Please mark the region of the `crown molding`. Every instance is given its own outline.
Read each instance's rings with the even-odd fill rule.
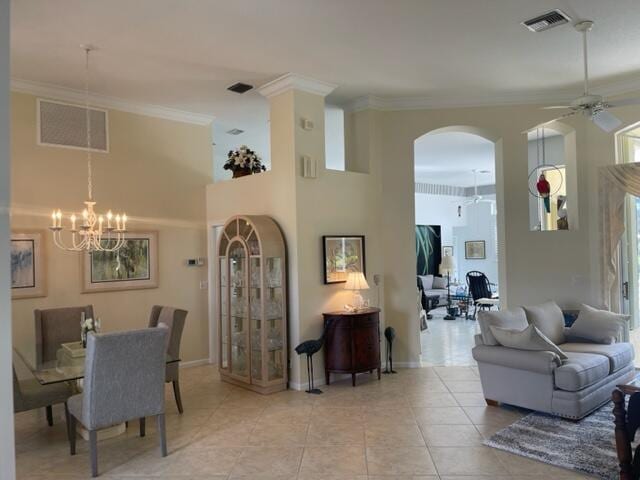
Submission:
[[[90,105],[158,118],[205,126],[210,125],[215,118],[214,116],[184,111],[163,106],[140,103],[109,96],[90,94],[89,99]],[[86,100],[86,93],[82,91],[45,83],[13,78],[11,82],[11,91],[30,94],[37,96],[77,103],[84,104]]]
[[[293,73],[288,73],[258,88],[259,93],[268,98],[275,96],[290,90],[298,90],[313,94],[319,95],[325,97],[331,93],[337,86],[337,85],[307,77]]]
[[[548,92],[507,92],[503,94],[493,95],[443,96],[438,97],[428,96],[393,97],[383,97],[372,95],[359,97],[344,105],[345,110],[349,112],[356,112],[369,109],[383,111],[436,109],[519,105],[538,104],[566,104],[581,95],[579,90],[564,90],[552,93]],[[593,87],[589,90],[594,94],[610,97],[640,90],[640,78],[617,82],[612,82]]]

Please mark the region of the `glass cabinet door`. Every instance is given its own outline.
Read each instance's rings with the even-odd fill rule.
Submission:
[[[251,287],[250,292],[251,330],[251,378],[259,383],[263,380],[262,364],[263,340],[263,327],[262,295],[261,258],[253,255],[250,259],[250,265]]]
[[[247,255],[244,245],[238,241],[234,241],[230,246],[229,254],[230,310],[231,364],[231,374],[242,377],[248,377],[250,360],[248,352],[249,346],[249,309]]]
[[[228,271],[227,259],[224,255],[219,258],[219,272],[220,296],[219,300],[220,304],[220,339],[221,343],[220,356],[220,368],[227,370],[229,366],[229,330],[228,328],[229,324],[228,319],[229,311],[228,307],[229,293],[229,286],[227,277]]]
[[[284,359],[285,337],[284,311],[285,307],[284,303],[283,280],[282,259],[275,257],[265,259],[265,283],[267,286],[267,292],[264,299],[264,313],[266,334],[267,368],[267,381],[282,380],[284,373],[285,363]]]

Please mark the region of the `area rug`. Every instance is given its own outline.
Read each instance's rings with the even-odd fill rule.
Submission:
[[[590,475],[605,480],[617,480],[619,476],[618,464],[615,447],[613,405],[609,403],[587,417],[577,422],[567,420],[541,413],[534,412],[498,432],[484,442],[485,445],[553,465]]]

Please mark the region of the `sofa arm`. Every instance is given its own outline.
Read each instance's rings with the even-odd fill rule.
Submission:
[[[514,349],[501,346],[495,346],[477,345],[472,350],[473,358],[479,363],[486,363],[508,367],[510,368],[545,374],[551,374],[555,369],[561,365],[561,361],[557,354],[547,351],[534,351]]]

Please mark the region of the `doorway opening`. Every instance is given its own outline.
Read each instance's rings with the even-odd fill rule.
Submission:
[[[414,145],[415,195],[416,264],[418,288],[422,287],[419,300],[428,312],[428,320],[421,321],[420,340],[422,365],[451,365],[464,366],[475,364],[471,354],[475,334],[479,333],[472,294],[467,283],[467,273],[478,272],[486,277],[493,294],[497,297],[499,289],[499,241],[496,188],[496,144],[482,135],[467,132],[465,127],[433,131],[418,138]]]
[[[621,311],[630,315],[629,325],[630,329],[630,340],[636,350],[640,349],[640,223],[640,197],[627,194],[625,200],[625,233],[622,238],[619,270],[620,274],[621,302]],[[640,123],[618,133],[616,142],[618,163],[635,163],[640,162]],[[640,368],[640,359],[636,357],[635,364],[636,368]]]

